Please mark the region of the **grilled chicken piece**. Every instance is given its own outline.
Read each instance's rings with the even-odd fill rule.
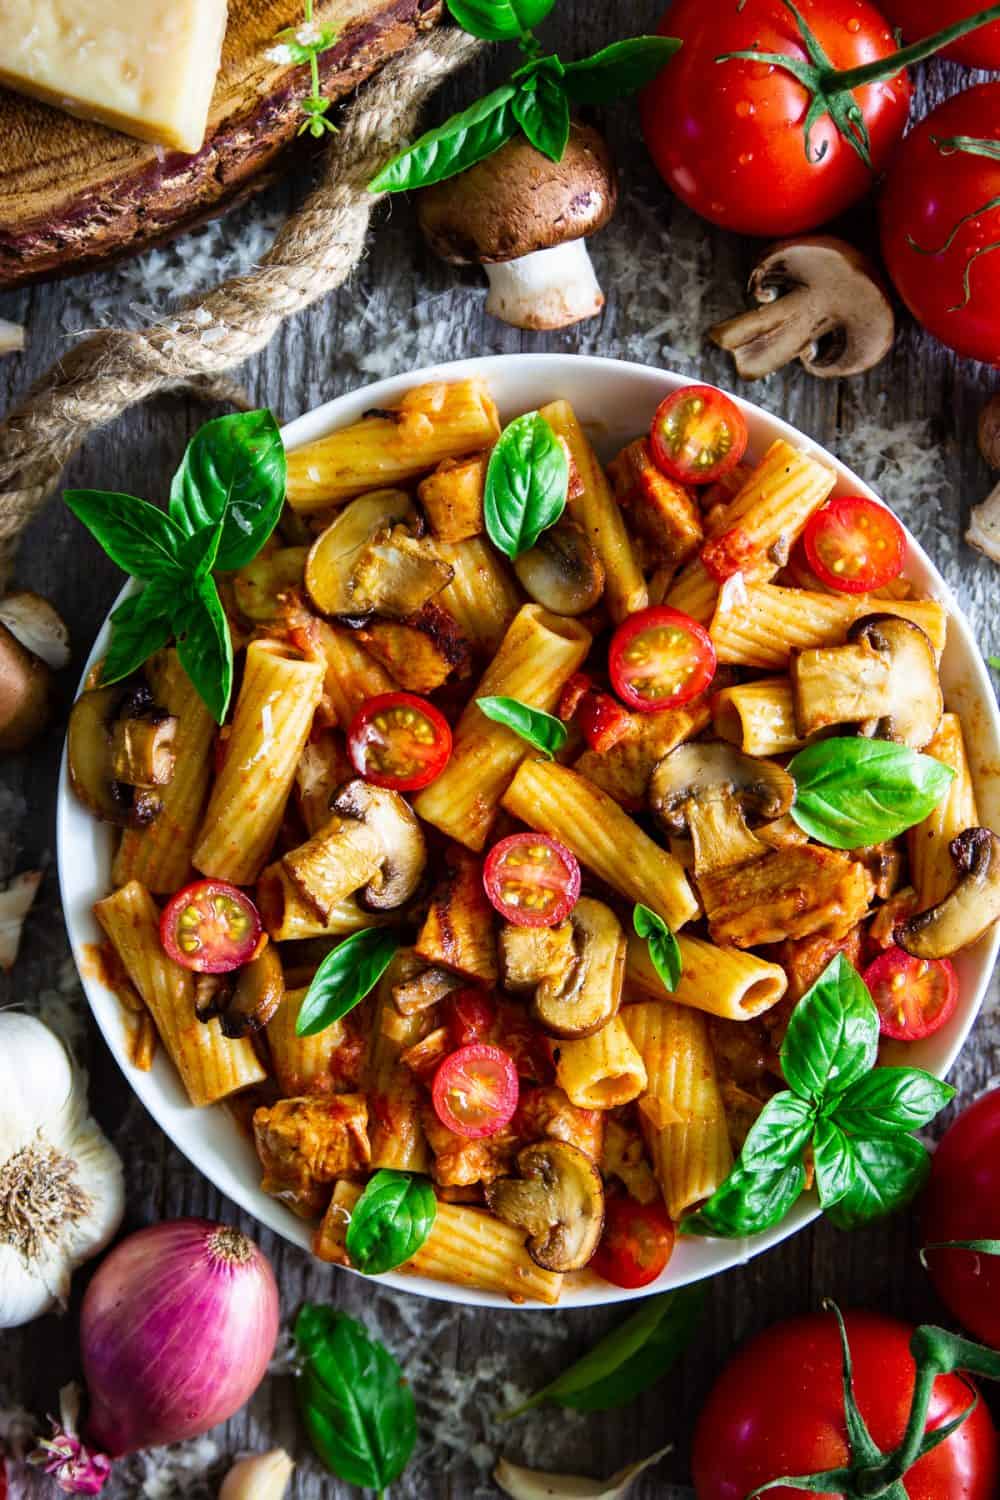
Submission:
[[[859,922],[838,940],[819,935],[787,940],[773,948],[766,956],[783,967],[788,977],[788,988],[781,1000],[760,1018],[775,1048],[781,1047],[793,1009],[838,953],[842,953],[855,968],[860,968],[864,928]]]
[[[814,935],[840,939],[865,916],[873,896],[874,881],[863,865],[842,852],[809,844],[776,850],[746,864],[703,874],[698,883],[713,942],[744,948]]]
[[[377,620],[357,631],[357,639],[376,660],[391,673],[401,687],[415,693],[426,694],[441,686],[453,673],[464,677],[471,671],[472,649],[451,615],[439,605],[430,602],[405,622]]]
[[[279,1100],[274,1106],[258,1108],[253,1117],[254,1141],[264,1172],[262,1190],[284,1201],[295,1213],[305,1218],[314,1218],[325,1212],[336,1178],[363,1170],[370,1160],[371,1154],[367,1130],[368,1108],[364,1094],[343,1094],[331,1098],[309,1097]]]
[[[649,1205],[660,1200],[661,1190],[646,1156],[640,1132],[609,1115],[606,1121],[601,1166],[604,1178],[616,1177],[623,1183],[630,1197],[643,1204]]]
[[[574,762],[574,769],[586,777],[628,810],[636,810],[644,806],[650,776],[657,764],[674,748],[702,731],[710,721],[709,696],[706,692],[680,708],[649,714],[632,714],[627,732],[612,748],[602,753],[587,750]]]
[[[546,1138],[563,1140],[575,1145],[595,1161],[601,1161],[604,1147],[605,1112],[600,1110],[586,1110],[573,1105],[563,1090],[556,1086],[523,1089],[513,1124],[522,1142]]]
[[[421,1114],[424,1130],[434,1158],[431,1168],[431,1174],[435,1182],[444,1187],[465,1187],[478,1183],[487,1184],[510,1172],[514,1155],[521,1141],[512,1126],[485,1139],[472,1140],[452,1132],[439,1120],[432,1106],[428,1104],[423,1107]]]
[[[626,513],[630,528],[638,541],[644,564],[649,568],[680,565],[694,555],[704,538],[701,514],[692,489],[669,478],[657,468],[652,458],[648,439],[640,438],[623,449],[608,467],[618,502]]]
[[[445,857],[445,873],[433,892],[429,909],[415,946],[416,955],[430,965],[440,965],[457,973],[468,980],[492,986],[499,980],[493,910],[483,888],[481,862],[475,855],[456,845],[451,845]]]
[[[454,543],[474,537],[483,531],[483,497],[488,459],[488,454],[479,454],[469,458],[444,460],[435,471],[420,483],[417,493],[434,537],[446,543]]]
[[[402,527],[396,526],[385,535],[373,538],[363,549],[356,563],[354,573],[355,586],[359,596],[369,600],[376,613],[404,620],[416,613],[431,599],[452,581],[454,568],[439,558],[428,543],[417,540]]]

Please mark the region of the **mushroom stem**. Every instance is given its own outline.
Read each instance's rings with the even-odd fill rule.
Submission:
[[[508,261],[485,264],[490,286],[486,311],[515,327],[537,330],[555,330],[595,316],[604,306],[605,298],[598,282],[584,239],[579,238]]]
[[[0,355],[23,351],[25,345],[25,330],[23,326],[0,318]]]
[[[685,811],[694,848],[694,869],[697,877],[759,858],[768,852],[768,848],[749,828],[739,805],[735,800],[720,797],[700,802],[693,801],[686,805]]]
[[[998,483],[984,501],[973,509],[970,516],[970,523],[965,538],[969,545],[979,550],[996,563],[1000,563],[1000,483]]]

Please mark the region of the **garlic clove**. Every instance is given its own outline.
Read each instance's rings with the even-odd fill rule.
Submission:
[[[52,604],[42,596],[31,591],[17,591],[0,600],[0,620],[25,649],[41,659],[53,670],[60,670],[68,666],[72,654],[67,626]]]
[[[285,1494],[295,1464],[285,1450],[278,1448],[262,1454],[246,1456],[235,1463],[226,1476],[219,1492],[218,1500],[280,1500]]]
[[[646,1458],[619,1471],[608,1479],[603,1481],[581,1476],[542,1472],[511,1463],[501,1457],[494,1471],[494,1479],[498,1486],[514,1500],[622,1500],[633,1482],[643,1471],[657,1463],[671,1451],[671,1445],[667,1445]]]
[[[25,344],[25,330],[23,326],[0,318],[0,355],[23,351]]]
[[[14,877],[0,893],[0,971],[9,972],[16,961],[24,921],[33,903],[43,877],[41,871],[29,871]]]

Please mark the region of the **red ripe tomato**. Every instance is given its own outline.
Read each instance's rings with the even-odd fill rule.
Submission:
[[[687,703],[709,685],[715,673],[717,662],[714,645],[704,627],[687,615],[668,606],[655,606],[630,615],[615,632],[609,648],[609,670],[615,691],[626,704],[641,712],[658,712]]]
[[[517,1070],[511,1057],[500,1047],[475,1042],[448,1055],[438,1066],[432,1085],[433,1107],[441,1123],[452,1132],[470,1139],[480,1139],[494,1135],[508,1125],[516,1110],[519,1096],[519,1082]]]
[[[932,1168],[921,1211],[922,1241],[926,1245],[958,1240],[1000,1239],[1000,1088],[987,1093],[962,1112],[944,1136],[932,1158]],[[926,1251],[926,1263],[937,1292],[955,1318],[980,1341],[1000,1349],[1000,1257],[964,1250]]]
[[[894,946],[880,954],[866,970],[863,977],[878,1010],[882,1035],[901,1041],[915,1041],[933,1034],[949,1020],[957,1007],[958,983],[954,968],[948,959],[930,960],[917,958]]]
[[[737,466],[745,453],[748,441],[748,431],[743,414],[732,399],[714,387],[706,385],[687,385],[673,391],[658,407],[650,430],[650,449],[657,467],[670,478],[681,484],[711,484]]]
[[[804,124],[810,101],[807,89],[785,68],[754,60],[715,61],[721,55],[742,49],[782,54],[808,61],[800,29],[784,0],[752,0],[712,5],[703,0],[674,0],[660,23],[660,32],[683,39],[680,51],[645,90],[641,103],[642,129],[657,168],[669,187],[694,211],[722,227],[754,235],[784,236],[816,228],[868,193],[902,137],[910,108],[911,88],[905,72],[854,91],[869,132],[874,175],[826,114],[816,121],[806,155]],[[887,22],[868,0],[799,0],[798,9],[836,69],[851,68],[892,56],[896,45]]]
[[[602,1278],[620,1287],[633,1288],[644,1286],[656,1280],[669,1261],[673,1251],[675,1239],[674,1226],[661,1202],[645,1206],[626,1196],[607,1199],[603,1234],[589,1266]]]
[[[904,41],[908,43],[921,40],[956,22],[970,17],[986,7],[982,0],[880,0],[880,6],[891,23],[901,29]],[[964,37],[943,50],[942,56],[972,66],[993,70],[1000,69],[1000,22],[994,22]]]
[[[372,784],[400,791],[412,791],[425,787],[440,774],[452,753],[452,734],[447,721],[437,708],[425,699],[409,693],[394,692],[378,695],[366,700],[352,721],[348,733],[348,751],[355,770]]]
[[[804,550],[813,573],[822,584],[844,593],[862,593],[883,587],[902,573],[906,548],[906,539],[902,526],[886,508],[863,496],[835,497],[811,516],[803,537]]]
[[[595,689],[592,681],[586,673],[575,673],[567,682],[563,689],[558,706],[558,717],[565,722],[575,721],[590,749],[601,754],[606,753],[629,731],[631,715],[608,694]]]
[[[242,967],[254,956],[262,935],[262,922],[256,907],[247,894],[232,885],[218,880],[201,880],[188,885],[174,895],[162,912],[160,924],[161,943],[171,959],[188,969],[202,973],[227,973]]]
[[[484,886],[489,900],[501,917],[515,926],[531,927],[554,926],[564,920],[575,906],[581,887],[581,871],[575,855],[557,840],[542,834],[525,832],[509,836],[496,844],[487,856],[483,874]]]
[[[804,1316],[776,1324],[747,1343],[725,1367],[698,1419],[691,1462],[697,1500],[745,1500],[755,1488],[786,1475],[805,1475],[846,1465],[849,1452],[844,1414],[841,1346],[833,1315]],[[875,1442],[884,1452],[896,1446],[903,1437],[914,1385],[914,1362],[908,1348],[913,1329],[905,1323],[874,1313],[857,1311],[845,1317],[853,1361],[855,1398]],[[902,1483],[909,1500],[994,1500],[1000,1478],[997,1437],[987,1408],[981,1401],[952,1436],[912,1466]],[[936,1430],[969,1408],[972,1398],[967,1379],[950,1374],[935,1379],[928,1414],[927,1430]],[[770,1500],[795,1500],[805,1492],[785,1486],[766,1491]]]
[[[992,206],[1000,196],[1000,83],[988,83],[949,98],[909,133],[888,175],[879,208],[882,252],[890,277],[913,316],[940,341],[961,354],[993,364],[1000,363],[1000,253],[1000,208]],[[983,144],[979,150],[958,149],[949,144],[962,138]]]
[[[471,987],[461,989],[446,997],[442,1006],[442,1012],[452,1046],[458,1049],[473,1043],[482,1041],[492,1033],[496,1025],[498,1014],[495,1000],[487,991]]]

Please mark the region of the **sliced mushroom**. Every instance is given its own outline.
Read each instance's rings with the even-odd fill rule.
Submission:
[[[392,997],[395,1008],[402,1016],[407,1017],[429,1009],[454,991],[467,986],[467,980],[441,967],[432,966],[425,969],[418,975],[392,986]]]
[[[795,793],[795,783],[787,771],[775,761],[748,756],[726,742],[693,742],[680,745],[658,763],[649,780],[649,803],[664,828],[673,835],[689,829],[694,847],[695,875],[707,874],[761,857],[769,848],[750,831],[747,820],[770,821],[782,817],[791,807]]]
[[[530,928],[506,924],[501,929],[499,943],[504,988],[515,993],[534,989],[545,980],[562,981],[575,964],[577,957],[572,924],[567,920],[553,927]]]
[[[4,319],[0,319],[0,355],[5,355],[10,353],[21,352],[25,346],[25,331],[24,326]]]
[[[363,908],[374,911],[392,910],[404,904],[416,891],[426,865],[427,851],[421,827],[409,804],[398,793],[371,785],[359,778],[347,783],[333,800],[332,811],[345,818],[358,821],[374,836],[380,855],[378,870],[361,891],[358,900]]]
[[[922,749],[935,734],[944,709],[933,643],[919,626],[897,616],[876,613],[857,620],[849,632],[847,645],[793,651],[790,668],[797,730],[803,739],[830,725],[859,724],[860,733]]]
[[[574,617],[585,613],[597,604],[604,590],[605,570],[586,534],[578,524],[564,516],[560,521],[543,533],[536,545],[515,559],[514,568],[521,585],[533,600],[554,613]]]
[[[534,987],[534,1014],[547,1033],[570,1040],[595,1034],[617,1014],[620,1005],[627,945],[621,924],[607,905],[589,898],[580,898],[568,920],[552,930],[507,927],[500,937],[508,987],[523,988]]]
[[[374,611],[372,600],[357,592],[355,570],[368,544],[379,535],[387,535],[394,526],[416,523],[416,512],[411,497],[403,491],[387,489],[363,495],[348,503],[318,538],[307,556],[305,570],[306,589],[316,608],[326,614],[362,618]]]
[[[62,670],[69,664],[71,653],[68,629],[62,618],[48,600],[31,591],[17,591],[0,600],[0,621],[28,652],[39,658],[54,671]]]
[[[915,915],[896,929],[895,939],[899,946],[915,957],[932,959],[948,957],[976,942],[1000,916],[1000,838],[989,829],[977,827],[964,830],[952,842],[949,848],[959,876],[955,889],[935,907]]]
[[[527,1146],[519,1152],[516,1163],[520,1178],[501,1178],[486,1188],[488,1206],[500,1219],[528,1232],[527,1249],[534,1261],[545,1269],[564,1273],[582,1268],[591,1260],[600,1238],[604,1217],[604,1192],[600,1170],[584,1152],[567,1142],[549,1139]]]
[[[355,598],[368,600],[376,613],[404,619],[417,612],[453,580],[454,568],[433,553],[430,544],[416,540],[403,527],[394,527],[391,531],[370,541],[359,554],[353,572],[353,587]]]
[[[147,826],[158,815],[162,804],[151,783],[133,784],[120,778],[116,769],[115,750],[127,736],[119,735],[119,726],[129,721],[138,721],[137,735],[142,738],[145,723],[162,724],[169,718],[153,702],[151,693],[144,681],[129,680],[106,687],[87,690],[74,704],[68,724],[67,747],[70,781],[76,795],[97,817],[120,826],[134,828]],[[151,768],[147,765],[136,773],[142,775]]]
[[[276,1014],[285,997],[285,984],[281,960],[275,947],[268,943],[256,958],[239,970],[235,978],[235,984],[227,988],[224,998],[216,999],[216,1009],[223,1035],[231,1039],[238,1039],[261,1030]]]
[[[152,703],[147,710],[132,714],[123,714],[116,720],[112,730],[112,774],[117,781],[135,787],[150,788],[168,785],[173,777],[175,765],[175,742],[180,721]]]
[[[890,350],[896,333],[892,303],[873,265],[848,242],[829,236],[808,236],[780,242],[769,249],[752,272],[748,290],[759,307],[709,328],[708,338],[732,354],[740,377],[751,380],[770,374],[797,358],[808,372],[826,379],[866,372],[883,359]]]

